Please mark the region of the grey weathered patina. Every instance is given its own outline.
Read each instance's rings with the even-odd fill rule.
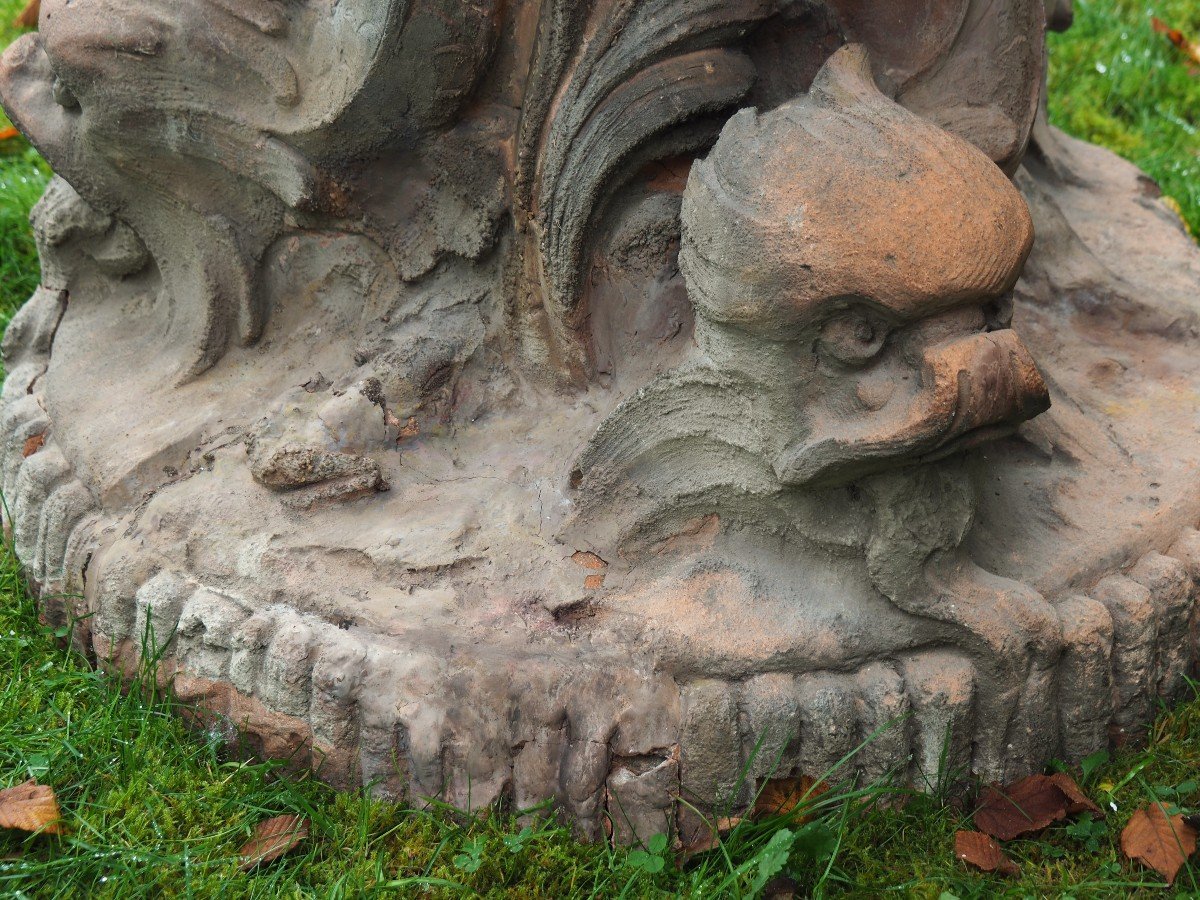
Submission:
[[[1052,131],[1039,111],[1044,65],[1042,0],[517,0],[43,0],[41,31],[11,46],[0,65],[0,99],[59,174],[34,214],[44,279],[5,335],[0,479],[18,552],[52,619],[75,617],[81,650],[130,671],[149,641],[164,646],[164,676],[276,756],[302,751],[332,781],[478,807],[504,797],[523,807],[551,797],[592,837],[610,827],[619,840],[695,825],[689,808],[731,798],[740,772],[819,775],[867,740],[846,770],[927,777],[941,762],[994,779],[1024,774],[1051,756],[1075,759],[1145,724],[1156,699],[1176,697],[1197,655],[1195,603],[1200,566],[1200,443],[1196,439],[1199,254],[1148,179],[1113,156]],[[1056,2],[1050,22],[1069,22],[1069,3]]]

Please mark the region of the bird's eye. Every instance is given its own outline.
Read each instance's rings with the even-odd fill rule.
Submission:
[[[858,311],[851,311],[837,315],[826,322],[822,329],[819,344],[824,353],[839,363],[851,366],[861,366],[876,356],[882,348],[889,332],[889,326],[881,320]]]

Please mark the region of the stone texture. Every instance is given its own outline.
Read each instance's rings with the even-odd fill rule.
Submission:
[[[1107,744],[1109,723],[1114,711],[1113,672],[1114,622],[1107,605],[1082,595],[1064,598],[1057,607],[1063,626],[1064,651],[1058,683],[1060,716],[1063,750],[1066,761],[1075,762]]]
[[[1114,638],[1112,654],[1113,675],[1116,707],[1112,722],[1118,740],[1123,740],[1140,724],[1148,721],[1151,713],[1155,648],[1157,637],[1157,626],[1151,592],[1144,586],[1123,575],[1111,575],[1101,580],[1093,589],[1093,596],[1107,608],[1112,619]]]
[[[800,768],[816,777],[838,772],[855,749],[858,733],[852,680],[836,675],[821,675],[804,679],[799,683],[798,702],[800,713]]]
[[[756,779],[774,776],[785,776],[801,770],[802,724],[800,700],[795,676],[789,673],[768,673],[750,678],[742,685],[740,706],[741,716],[742,744],[751,748],[751,756],[746,761],[748,777]]]
[[[1154,613],[1156,642],[1151,685],[1155,695],[1168,703],[1177,702],[1185,696],[1188,690],[1186,680],[1192,651],[1189,645],[1189,627],[1194,601],[1193,586],[1186,568],[1180,561],[1153,551],[1141,558],[1129,573],[1131,578],[1149,590]]]
[[[898,777],[929,788],[964,776],[1004,780],[1138,736],[1158,700],[1177,697],[1200,647],[1200,445],[1194,440],[1200,254],[1147,178],[1115,157],[1054,132],[1042,116],[1043,26],[1069,23],[1069,2],[965,0],[897,4],[895,18],[859,0],[610,0],[242,4],[205,0],[44,0],[41,33],[20,39],[0,60],[0,101],[59,172],[33,216],[44,277],[5,335],[0,450],[5,523],[49,621],[74,625],[75,644],[99,664],[132,677],[151,660],[204,727],[248,749],[396,799],[560,812],[587,837],[635,843],[664,830],[695,838],[708,815],[735,811],[774,776]]]
[[[935,651],[918,655],[905,660],[904,675],[915,722],[916,741],[912,758],[912,780],[915,785],[931,790],[941,785],[943,779],[954,779],[970,767],[969,735],[972,729],[976,688],[974,668],[967,659],[948,651]]]
[[[857,674],[856,718],[859,724],[857,740],[861,749],[852,764],[860,768],[865,779],[879,778],[896,771],[907,759],[912,742],[913,725],[911,721],[912,711],[904,680],[892,663],[874,663],[863,667]]]
[[[624,765],[616,766],[606,782],[606,807],[612,823],[612,837],[615,842],[625,845],[643,844],[656,834],[669,834],[675,823],[675,803],[674,796],[679,784],[678,761],[672,758],[660,760],[638,760],[639,765],[632,768]]]

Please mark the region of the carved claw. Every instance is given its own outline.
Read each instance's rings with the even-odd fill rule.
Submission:
[[[943,640],[969,654],[978,673],[981,710],[973,757],[974,771],[986,777],[1000,777],[1014,760],[1039,758],[1052,753],[1057,739],[1054,707],[1047,683],[1063,647],[1062,624],[1053,607],[1032,587],[988,572],[973,563],[959,547],[971,524],[974,507],[973,489],[965,475],[949,467],[927,467],[870,478],[862,484],[877,511],[874,532],[867,545],[867,564],[873,584],[898,608],[934,623]]]

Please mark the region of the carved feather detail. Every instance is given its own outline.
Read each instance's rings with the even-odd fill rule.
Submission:
[[[557,0],[554,10],[545,18],[539,54],[522,120],[517,195],[536,239],[548,305],[560,327],[578,304],[586,233],[603,201],[634,172],[630,162],[651,143],[659,141],[672,152],[700,148],[662,140],[673,131],[691,135],[687,144],[706,139],[688,124],[736,105],[752,86],[756,71],[747,56],[733,47],[757,24],[787,4],[782,0],[730,4],[729,0],[613,0],[594,4],[585,22],[575,0]]]

